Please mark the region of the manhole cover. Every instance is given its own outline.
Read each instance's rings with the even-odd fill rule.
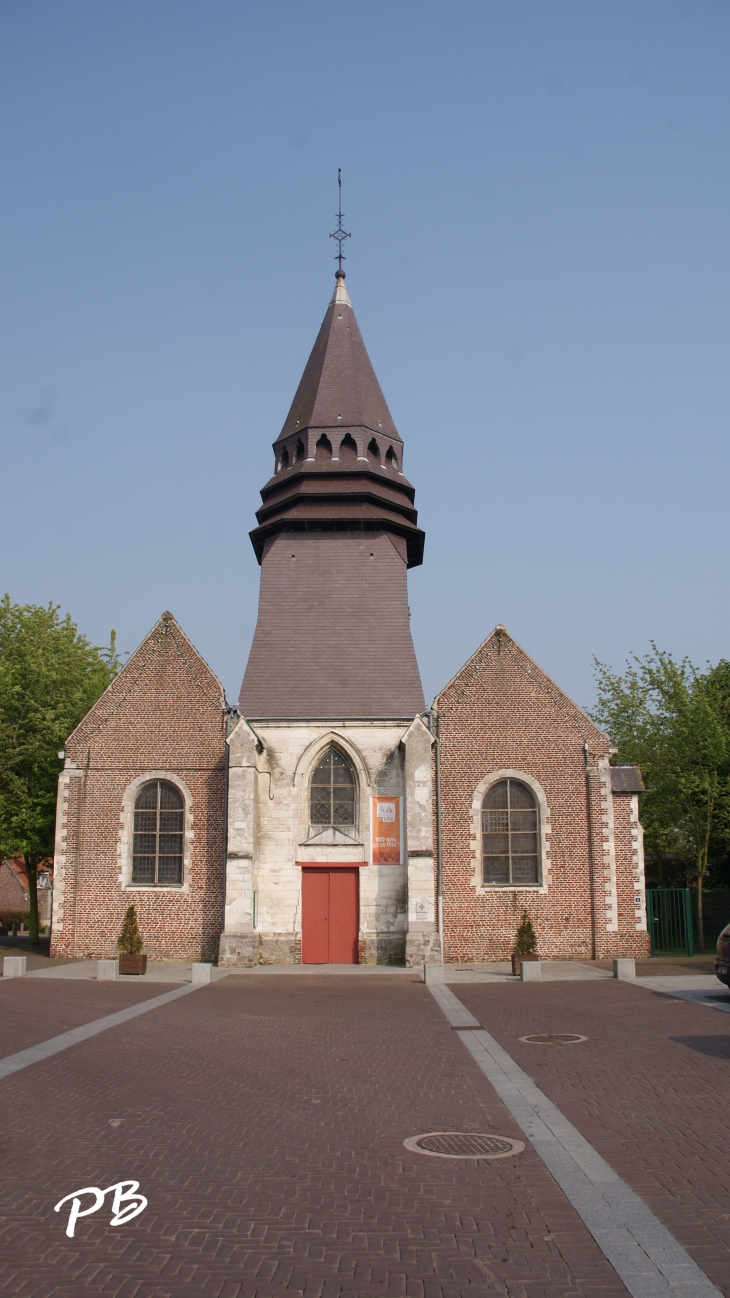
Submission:
[[[520,1153],[524,1150],[524,1143],[510,1138],[479,1133],[435,1132],[409,1138],[404,1141],[405,1147],[411,1151],[432,1156],[452,1158],[492,1159],[505,1157]]]
[[[520,1041],[531,1044],[565,1045],[574,1044],[585,1042],[588,1038],[582,1035],[565,1033],[545,1033],[543,1034],[533,1034],[521,1037]]]

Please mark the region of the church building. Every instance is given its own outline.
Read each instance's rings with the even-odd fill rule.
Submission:
[[[360,334],[340,266],[332,298],[279,437],[251,539],[261,570],[258,618],[237,707],[228,706],[222,686],[167,611],[67,741],[58,797],[52,954],[81,958],[113,956],[125,909],[133,902],[150,959],[217,961],[220,965],[464,963],[506,959],[525,909],[536,928],[540,955],[558,959],[644,954],[648,951],[638,794],[643,786],[638,768],[611,766],[609,741],[499,626],[427,710],[409,625],[407,570],[423,562],[424,540],[404,466],[404,450]]]

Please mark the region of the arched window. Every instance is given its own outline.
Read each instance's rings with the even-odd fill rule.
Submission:
[[[315,452],[315,460],[319,462],[326,462],[332,460],[332,447],[331,443],[326,435],[322,434],[316,443]]]
[[[367,448],[367,456],[370,463],[380,465],[380,449],[376,440],[372,438]]]
[[[355,824],[356,775],[351,763],[334,745],[328,749],[317,765],[312,776],[310,795],[310,822],[313,829],[319,830],[328,827],[345,827],[351,829]]]
[[[297,462],[304,460],[305,456],[305,449],[304,444],[301,438],[299,438],[296,444],[294,456],[294,461]]]
[[[357,460],[357,445],[353,437],[348,433],[341,442],[339,450],[339,460],[341,464],[355,464]]]
[[[135,800],[132,884],[176,886],[183,884],[184,799],[178,788],[170,782],[158,780],[143,786]]]
[[[540,883],[539,832],[537,801],[529,787],[520,781],[510,778],[498,782],[489,789],[482,803],[483,881],[485,885],[515,885],[536,884]]]
[[[386,453],[386,466],[397,471],[398,467],[398,460],[395,452],[391,446]]]
[[[289,465],[289,454],[287,449],[285,446],[279,454],[277,468],[277,472],[287,468]]]

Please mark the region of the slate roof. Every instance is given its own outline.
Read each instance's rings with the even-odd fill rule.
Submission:
[[[338,272],[337,284],[280,435],[273,445],[277,468],[261,492],[262,504],[257,513],[258,526],[249,535],[260,563],[268,540],[280,532],[385,530],[406,540],[408,567],[418,566],[423,559],[424,533],[417,525],[414,489],[403,473],[403,444],[392,419],[360,332],[344,281]],[[324,435],[331,445],[331,458],[323,460],[316,452],[316,443]],[[357,454],[344,455],[342,443],[349,435],[357,446]],[[376,441],[379,458],[369,455],[368,447]]]
[[[645,791],[645,786],[639,766],[625,764],[611,767],[611,785],[613,793],[632,793]]]
[[[368,354],[345,286],[343,273],[337,284],[290,409],[277,441],[307,427],[328,428],[366,427],[375,433],[400,442],[400,437],[396,429]]]

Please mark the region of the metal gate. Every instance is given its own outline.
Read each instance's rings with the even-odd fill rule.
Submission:
[[[647,920],[652,956],[660,954],[680,954],[690,956],[694,956],[694,944],[690,889],[672,888],[647,888]]]

